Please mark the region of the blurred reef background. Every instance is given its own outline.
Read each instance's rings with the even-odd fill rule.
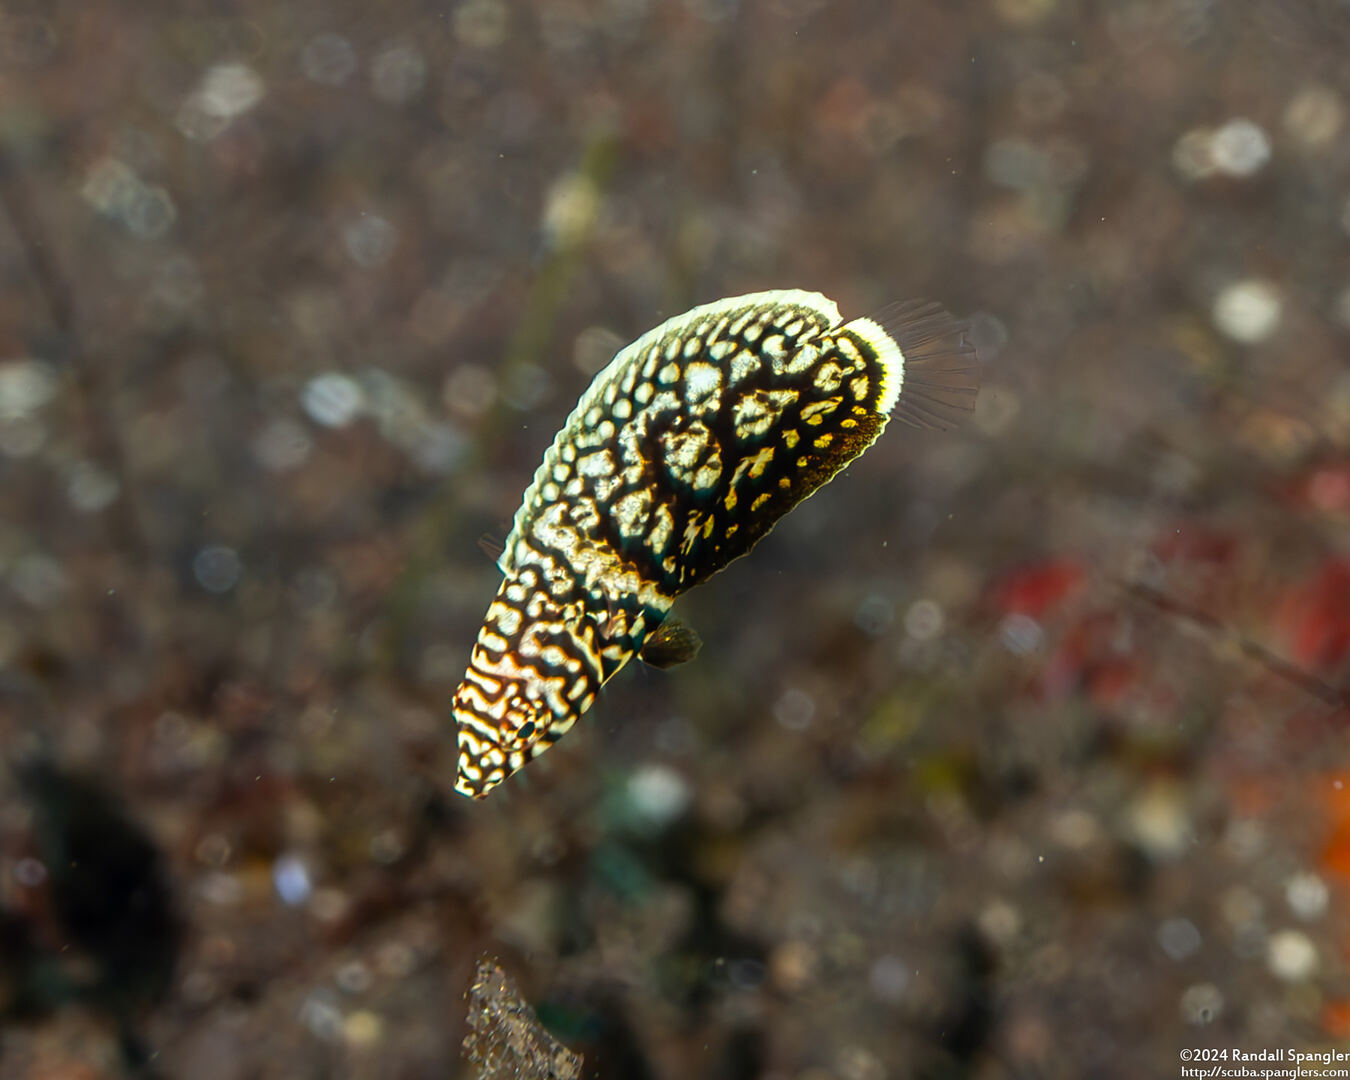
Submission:
[[[1342,0],[569,0],[3,1],[0,25],[0,1077],[46,1079],[492,1076],[460,1054],[474,969],[491,956],[557,1040],[599,1078],[825,1080],[1173,1075],[1183,1046],[1337,1048],[1350,1036],[1350,143],[1350,6]],[[753,555],[676,605],[708,645],[696,662],[664,673],[632,665],[558,747],[481,805],[454,797],[450,700],[499,574],[476,540],[505,528],[549,440],[594,372],[631,338],[692,305],[755,289],[819,289],[853,318],[896,298],[931,297],[970,320],[985,383],[973,421],[949,435],[892,428],[862,460],[784,521]]]

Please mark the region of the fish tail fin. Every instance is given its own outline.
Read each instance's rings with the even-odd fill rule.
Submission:
[[[915,427],[944,430],[960,424],[973,410],[978,392],[978,363],[975,347],[966,340],[968,324],[953,318],[940,304],[931,301],[913,300],[888,304],[871,317],[853,320],[844,327],[873,345],[886,372],[886,385],[877,408]]]

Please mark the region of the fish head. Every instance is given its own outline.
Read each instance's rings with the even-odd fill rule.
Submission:
[[[453,709],[458,731],[458,760],[455,791],[472,798],[481,798],[553,743],[561,732],[550,707],[523,683],[507,683],[501,696],[488,712],[472,684],[467,679],[456,692]]]

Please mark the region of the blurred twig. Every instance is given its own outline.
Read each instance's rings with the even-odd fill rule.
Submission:
[[[1245,656],[1301,690],[1337,710],[1350,708],[1350,688],[1338,688],[1279,656],[1257,643],[1241,636],[1213,615],[1173,597],[1151,586],[1139,582],[1116,579],[1114,584],[1166,614],[1199,628],[1214,637],[1231,643]]]
[[[604,124],[591,136],[576,172],[564,182],[570,184],[580,204],[567,222],[557,229],[547,257],[528,298],[516,330],[506,348],[497,384],[508,388],[538,362],[550,344],[558,314],[594,228],[594,221],[616,157],[616,139],[610,127]],[[397,656],[426,574],[442,560],[446,539],[452,532],[460,510],[460,494],[456,485],[446,484],[442,494],[428,510],[397,581],[388,590],[386,608],[390,621],[386,658]],[[483,421],[470,460],[463,466],[467,472],[490,460],[514,428],[511,405],[499,394]]]
[[[112,395],[102,372],[110,368],[91,356],[81,341],[77,300],[45,239],[24,182],[22,169],[4,145],[0,145],[0,209],[8,221],[28,271],[72,372],[81,428],[87,432],[92,455],[105,463],[120,484],[120,494],[106,510],[107,520],[118,545],[131,554],[148,556],[148,541],[134,512],[126,451],[108,407]]]
[[[540,359],[553,337],[554,325],[591,234],[617,153],[614,134],[607,126],[594,133],[574,174],[562,182],[567,190],[553,192],[548,216],[557,220],[545,223],[550,250],[532,290],[516,330],[508,344],[499,377],[501,384],[509,386],[521,373]],[[495,407],[488,415],[482,446],[491,447],[505,431],[510,407],[499,398]]]

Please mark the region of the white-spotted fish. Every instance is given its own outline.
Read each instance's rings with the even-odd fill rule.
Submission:
[[[875,442],[892,414],[922,427],[947,427],[974,406],[975,349],[964,341],[964,328],[935,303],[894,304],[876,316],[844,323],[834,302],[812,291],[778,290],[719,300],[668,320],[623,349],[595,378],[548,450],[526,493],[498,562],[506,577],[490,607],[453,703],[459,751],[456,791],[480,798],[559,739],[593,703],[600,688],[656,635],[676,597],[750,551],[779,519]],[[666,667],[697,651],[697,637],[682,627],[653,641],[653,662]]]

